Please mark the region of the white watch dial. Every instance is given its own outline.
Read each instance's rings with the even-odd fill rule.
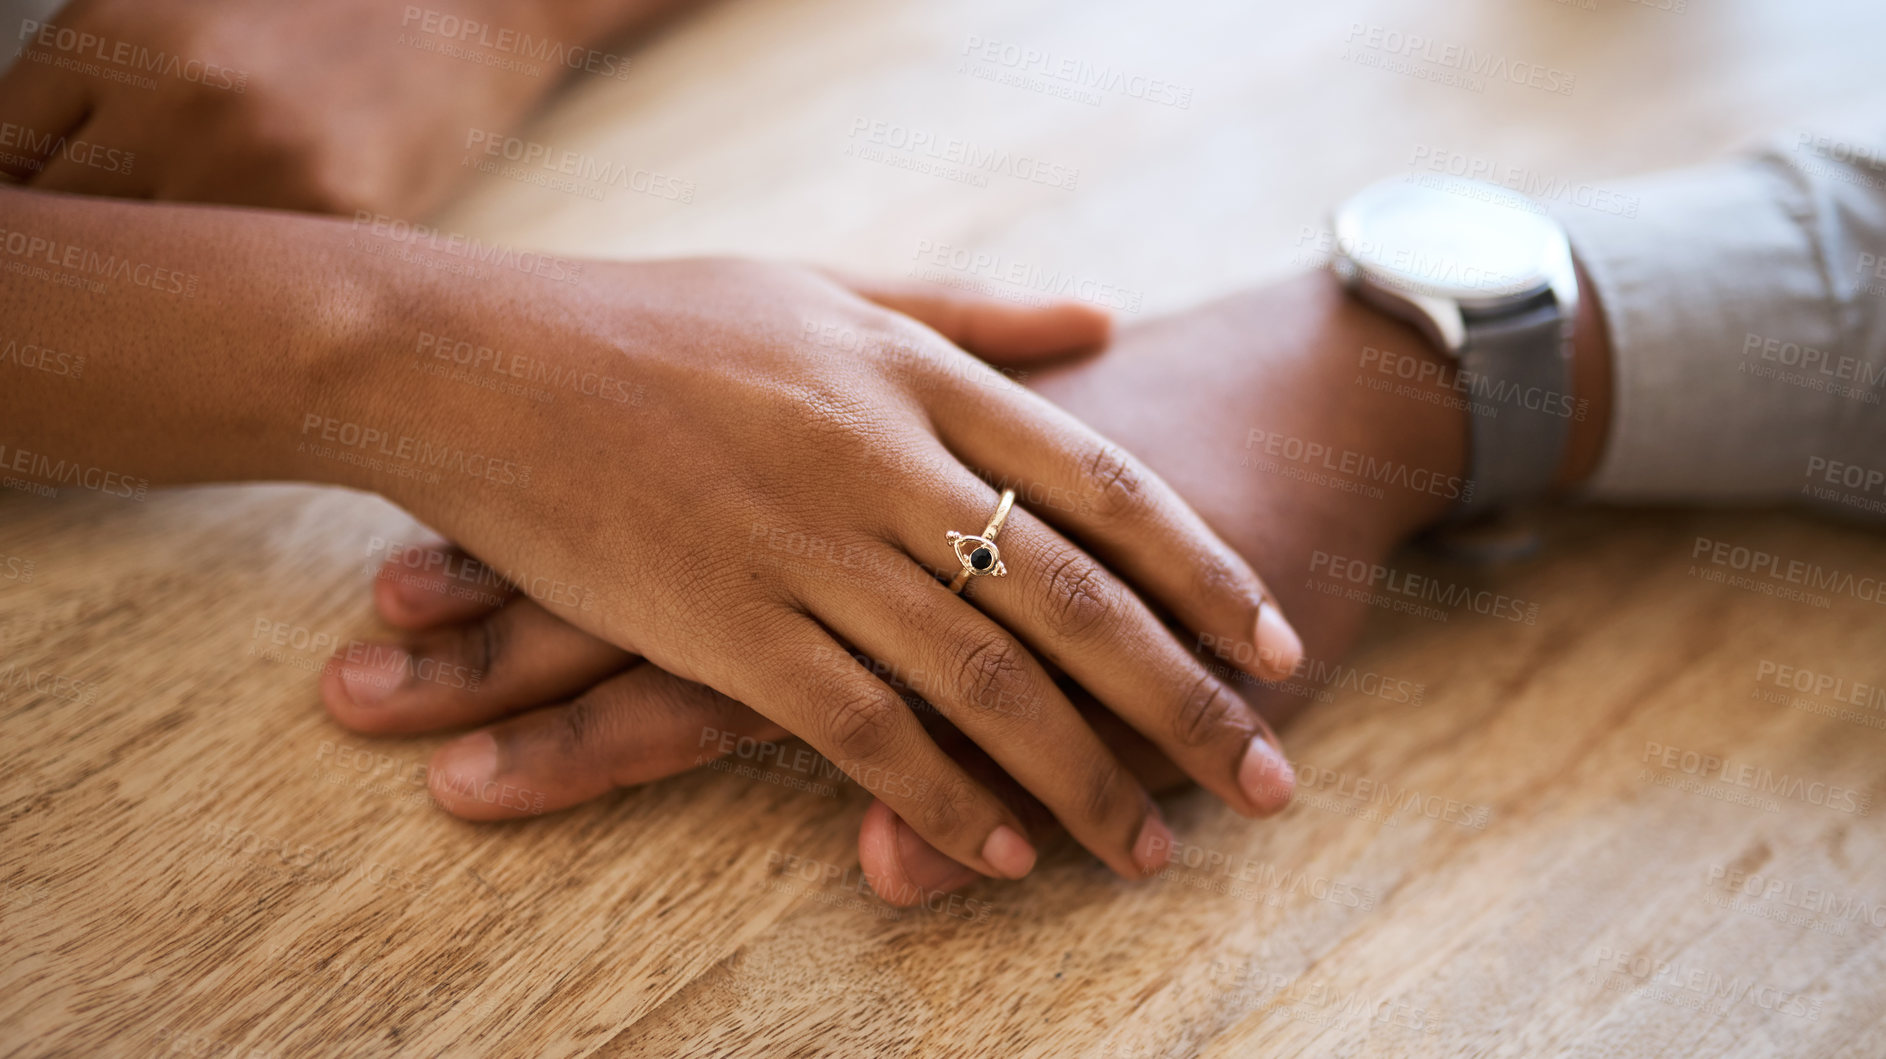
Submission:
[[[1338,252],[1375,283],[1409,293],[1449,299],[1468,307],[1504,302],[1549,285],[1563,239],[1560,229],[1528,198],[1495,185],[1455,180],[1438,187],[1397,178],[1373,185],[1352,198],[1337,216],[1336,233]]]

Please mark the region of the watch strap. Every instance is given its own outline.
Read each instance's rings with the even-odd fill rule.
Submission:
[[[1452,513],[1452,521],[1462,521],[1546,495],[1561,465],[1569,432],[1569,322],[1555,299],[1548,294],[1518,311],[1466,320],[1466,340],[1459,354],[1460,368],[1468,374],[1466,391],[1470,402],[1469,462],[1466,486]]]

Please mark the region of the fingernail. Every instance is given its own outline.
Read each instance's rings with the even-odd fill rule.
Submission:
[[[1289,801],[1294,788],[1294,770],[1279,748],[1260,735],[1252,738],[1240,765],[1238,777],[1240,788],[1261,814],[1267,815],[1281,810]]]
[[[1301,639],[1273,601],[1265,599],[1260,605],[1255,634],[1259,667],[1275,680],[1291,673],[1302,659],[1304,651]]]
[[[481,731],[469,734],[445,745],[435,755],[428,773],[432,780],[450,790],[463,793],[475,791],[497,778],[499,750],[495,739],[490,733]]]
[[[921,891],[952,891],[973,881],[978,875],[975,871],[960,864],[928,843],[900,819],[896,824],[896,847],[899,865],[909,886]]]
[[[1020,834],[1006,825],[1001,825],[991,833],[982,849],[982,856],[999,874],[1008,879],[1021,879],[1031,871],[1036,859],[1036,851]]]
[[[1174,842],[1173,834],[1155,809],[1149,813],[1143,822],[1131,854],[1134,864],[1143,875],[1150,875],[1167,865]]]
[[[365,660],[349,660],[341,662],[340,671],[341,680],[350,699],[360,708],[371,708],[379,704],[405,682],[406,676],[411,670],[411,655],[403,648],[392,645],[365,645],[364,652]]]

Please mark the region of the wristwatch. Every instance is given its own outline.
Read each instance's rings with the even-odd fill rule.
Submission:
[[[1564,456],[1573,406],[1569,393],[1571,341],[1579,291],[1569,243],[1563,228],[1530,199],[1502,186],[1448,177],[1432,180],[1423,177],[1385,180],[1359,192],[1336,210],[1331,267],[1351,292],[1388,313],[1410,321],[1459,365],[1452,385],[1470,405],[1468,483],[1450,521],[1464,521],[1540,497],[1548,491]]]

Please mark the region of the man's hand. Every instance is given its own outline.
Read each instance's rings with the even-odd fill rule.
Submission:
[[[609,24],[561,17],[559,4],[472,0],[316,0],[73,0],[49,21],[7,26],[22,54],[0,81],[0,170],[39,190],[415,217],[437,204],[456,183],[469,130],[508,130],[570,71],[568,62],[531,59],[530,54],[585,56],[585,66],[621,67],[615,55],[596,60],[581,32]]]

